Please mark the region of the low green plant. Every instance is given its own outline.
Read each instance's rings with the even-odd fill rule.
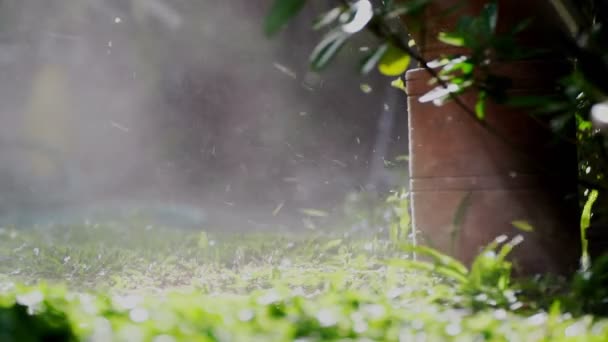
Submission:
[[[591,267],[576,274],[572,282],[572,291],[568,299],[569,306],[573,308],[578,312],[591,313],[604,316],[608,316],[608,255],[604,255],[593,262]]]
[[[512,264],[507,258],[513,249],[524,239],[520,235],[510,240],[505,236],[500,236],[482,250],[469,267],[448,255],[429,247],[407,244],[403,246],[404,250],[411,252],[415,252],[420,256],[420,260],[392,260],[391,264],[400,265],[409,269],[416,269],[425,271],[439,276],[450,285],[454,286],[456,299],[466,306],[478,310],[489,308],[506,308],[517,309],[519,304],[512,281]],[[450,301],[449,297],[444,300]]]

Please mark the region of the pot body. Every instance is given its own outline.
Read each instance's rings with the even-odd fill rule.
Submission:
[[[407,81],[410,133],[410,166],[413,224],[429,244],[469,264],[483,247],[500,235],[514,236],[522,233],[525,238],[523,245],[515,250],[514,259],[523,273],[549,272],[562,273],[576,270],[580,250],[578,222],[578,203],[576,197],[577,157],[574,145],[557,142],[553,134],[528,115],[526,111],[488,103],[485,121],[498,135],[482,127],[473,117],[451,100],[441,107],[428,103],[419,103],[418,98],[429,90],[430,77],[422,68],[407,72]],[[494,73],[511,77],[514,81],[513,93],[534,94],[546,90],[561,73],[563,64],[544,61],[523,61],[496,66]],[[514,221],[526,222],[534,228],[534,232],[523,232],[512,226]],[[471,93],[461,97],[469,108],[474,108],[477,94]]]

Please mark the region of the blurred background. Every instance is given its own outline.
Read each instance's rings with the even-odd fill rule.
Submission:
[[[210,225],[223,229],[245,229],[268,226],[309,227],[316,221],[344,216],[344,202],[366,193],[374,196],[406,185],[407,166],[394,160],[407,152],[407,119],[404,93],[389,86],[391,81],[379,75],[362,77],[355,72],[368,47],[365,35],[344,49],[339,57],[344,61],[319,74],[308,70],[308,56],[319,36],[311,33],[312,14],[331,4],[325,1],[310,1],[309,7],[278,36],[270,40],[263,35],[262,22],[271,0],[235,0],[222,2],[201,0],[0,0],[0,225],[23,225],[77,222],[107,215],[114,217],[142,211],[150,219],[178,225]]]

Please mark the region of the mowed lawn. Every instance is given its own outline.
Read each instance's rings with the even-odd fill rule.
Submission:
[[[0,341],[249,341],[608,341],[608,320],[585,314],[571,294],[568,282],[558,279],[542,279],[492,284],[493,279],[477,279],[473,269],[464,271],[463,276],[448,273],[461,271],[447,260],[442,269],[436,264],[412,261],[412,251],[382,232],[363,234],[307,232],[226,233],[163,228],[133,222],[26,228],[5,227],[0,230]],[[484,266],[488,273],[499,268]]]

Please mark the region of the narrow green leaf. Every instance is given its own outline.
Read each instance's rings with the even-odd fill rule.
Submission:
[[[391,82],[391,86],[395,88],[399,89],[405,92],[406,92],[406,88],[405,83],[401,77],[399,77]]]
[[[437,103],[435,102],[440,102],[444,99],[449,98],[450,94],[457,93],[463,89],[462,85],[450,83],[447,88],[442,85],[434,88],[419,98],[419,102],[424,103],[432,102]]]
[[[592,190],[589,194],[585,203],[581,216],[580,229],[582,249],[582,258],[581,262],[583,269],[587,269],[590,264],[588,253],[588,248],[587,229],[589,228],[591,220],[593,206],[598,198],[599,194],[598,190]]]
[[[506,260],[507,257],[515,247],[522,243],[524,240],[523,236],[519,235],[517,236],[516,236],[507,243],[503,244],[500,249],[497,255],[497,259],[501,262]]]
[[[267,35],[272,35],[276,33],[293,17],[300,11],[305,4],[306,0],[275,0],[271,8],[269,13],[266,17],[264,28]]]
[[[333,23],[335,21],[336,21],[343,12],[343,7],[336,7],[326,12],[322,15],[314,22],[313,27],[314,30],[318,30]]]
[[[492,1],[484,6],[484,8],[482,12],[482,17],[485,19],[487,27],[490,31],[489,33],[494,33],[496,29],[498,17],[498,7],[495,1]]]
[[[388,44],[383,44],[377,48],[366,58],[364,60],[360,69],[361,73],[366,74],[373,70],[374,68],[379,62],[386,52],[388,48]]]
[[[328,215],[328,213],[324,211],[316,209],[300,209],[299,211],[303,214],[313,217],[327,217]]]
[[[368,0],[358,0],[351,5],[351,9],[354,14],[350,19],[341,26],[341,30],[347,33],[354,34],[364,29],[374,16],[374,9],[372,3]]]
[[[404,16],[405,15],[409,15],[413,17],[415,16],[424,10],[428,4],[434,0],[412,0],[406,2],[404,1],[392,7],[386,15],[387,19],[392,19]]]
[[[459,47],[463,47],[465,45],[465,41],[464,37],[456,33],[454,33],[440,32],[438,36],[438,40],[446,44]]]
[[[198,247],[204,250],[208,248],[209,246],[209,241],[208,236],[206,232],[202,231],[201,233],[200,231],[198,242]]]
[[[387,50],[382,56],[378,65],[379,70],[383,75],[390,76],[398,76],[404,73],[408,68],[412,57],[400,49],[391,45],[389,45]]]
[[[451,234],[451,250],[453,254],[455,251],[456,243],[458,240],[466,214],[472,202],[472,192],[467,192],[461,200],[458,206],[454,215],[452,225],[453,223],[453,228]]]
[[[323,251],[327,251],[336,247],[343,243],[341,239],[334,239],[336,240],[331,240],[324,245],[322,249]]]
[[[564,130],[568,125],[569,122],[574,118],[571,113],[564,113],[566,114],[559,115],[551,119],[550,124],[551,129],[555,132],[560,132]]]
[[[528,18],[528,19],[522,21],[515,25],[513,29],[511,30],[512,34],[516,34],[520,33],[528,28],[531,24],[533,20],[532,18]]]
[[[372,88],[369,84],[363,83],[361,84],[360,85],[360,89],[363,93],[367,94],[371,93],[373,89]]]
[[[434,264],[449,268],[458,273],[465,276],[468,272],[466,266],[454,258],[437,250],[427,246],[419,245],[404,244],[402,247],[403,250],[407,252],[413,252],[431,258]]]
[[[512,222],[512,225],[516,228],[522,231],[527,232],[533,232],[534,230],[534,228],[529,222],[521,220],[517,220]]]
[[[310,58],[311,66],[314,70],[319,70],[324,68],[335,56],[339,51],[346,41],[350,35],[345,33],[340,30],[334,30],[326,35],[322,40],[315,48],[312,53]]]
[[[442,276],[455,282],[459,284],[463,284],[467,282],[466,274],[463,274],[451,268],[423,261],[411,260],[397,259],[393,259],[395,260],[390,260],[388,264],[395,267],[399,267],[410,270],[417,270],[430,273],[434,273],[438,275]]]

